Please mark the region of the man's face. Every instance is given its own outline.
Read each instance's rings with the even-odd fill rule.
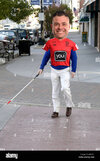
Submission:
[[[59,39],[63,39],[67,37],[70,27],[69,20],[69,18],[65,16],[55,16],[52,21],[52,31],[54,35],[54,37],[58,38]]]

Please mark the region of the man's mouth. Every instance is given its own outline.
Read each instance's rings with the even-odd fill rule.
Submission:
[[[61,34],[65,32],[61,31],[57,31],[57,33],[60,33]]]

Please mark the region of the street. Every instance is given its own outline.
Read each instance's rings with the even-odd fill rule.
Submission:
[[[51,116],[53,109],[52,105],[51,92],[50,67],[49,63],[45,68],[43,74],[39,76],[21,93],[8,105],[6,103],[18,93],[37,73],[44,53],[41,46],[38,46],[38,43],[31,47],[31,56],[25,55],[16,58],[10,61],[5,64],[0,65],[0,149],[3,150],[68,150],[100,150],[100,125],[99,121],[100,117],[100,53],[93,47],[85,43],[82,43],[81,35],[77,32],[69,32],[68,38],[72,39],[78,45],[79,49],[77,52],[78,60],[77,70],[75,78],[71,79],[71,88],[73,99],[75,106],[71,116],[68,120],[65,116],[65,106],[62,94],[61,95],[61,99],[62,105],[60,117],[56,119],[52,119]]]

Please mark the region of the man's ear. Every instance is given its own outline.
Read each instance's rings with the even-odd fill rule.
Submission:
[[[52,24],[50,24],[50,25],[52,29]]]
[[[71,26],[69,23],[69,31]]]

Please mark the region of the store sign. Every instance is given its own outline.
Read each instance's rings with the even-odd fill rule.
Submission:
[[[31,0],[31,5],[40,5],[40,0]]]

